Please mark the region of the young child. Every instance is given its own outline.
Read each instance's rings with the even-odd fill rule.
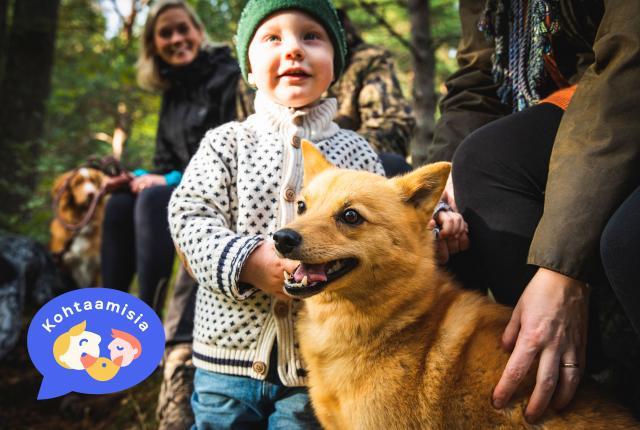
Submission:
[[[322,100],[321,96],[340,75],[345,64],[346,44],[334,7],[329,0],[249,0],[238,24],[237,41],[238,57],[244,77],[257,88],[254,114],[245,121],[228,123],[207,133],[170,202],[169,219],[173,238],[199,283],[194,328],[193,362],[197,366],[192,403],[197,427],[232,428],[268,428],[309,429],[317,426],[304,385],[306,372],[300,356],[294,322],[303,304],[291,300],[282,292],[285,270],[291,274],[297,266],[296,262],[278,258],[270,235],[293,219],[296,209],[296,196],[301,187],[303,178],[301,139],[311,140],[333,164],[345,168],[362,169],[384,174],[378,158],[365,140],[353,132],[340,129],[332,120],[337,108],[335,99]]]

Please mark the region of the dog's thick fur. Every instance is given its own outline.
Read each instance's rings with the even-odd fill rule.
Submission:
[[[50,227],[51,240],[49,246],[51,252],[57,254],[64,252],[60,261],[63,270],[68,272],[78,287],[90,287],[99,285],[100,275],[100,247],[104,212],[105,198],[101,198],[97,205],[93,216],[86,226],[76,232],[67,229],[56,216],[52,221]],[[80,222],[88,210],[92,200],[99,192],[105,179],[104,174],[97,169],[87,168],[82,168],[61,174],[55,181],[51,193],[53,199],[57,198],[62,189],[63,190],[56,208],[57,213],[66,223],[74,225]]]
[[[300,235],[301,242],[285,256],[312,265],[340,259],[355,258],[359,264],[352,271],[326,284],[323,291],[307,298],[299,327],[302,354],[308,366],[311,401],[321,424],[328,429],[571,429],[640,428],[624,410],[581,387],[569,407],[560,413],[549,410],[535,426],[525,422],[523,413],[534,384],[535,375],[530,373],[506,409],[496,410],[491,406],[491,394],[507,362],[508,354],[501,349],[501,336],[512,311],[476,293],[460,289],[435,262],[432,232],[427,230],[427,224],[445,184],[450,168],[449,163],[438,163],[421,168],[405,176],[388,180],[370,173],[332,169],[313,146],[304,141],[305,185],[301,198],[306,207],[301,215],[287,227]],[[355,209],[363,219],[362,223],[348,224],[342,218],[346,209]]]

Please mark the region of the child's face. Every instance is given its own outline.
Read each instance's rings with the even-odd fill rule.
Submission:
[[[251,71],[249,80],[274,101],[288,107],[302,107],[316,102],[328,88],[333,80],[333,67],[334,49],[328,34],[322,25],[305,13],[293,10],[286,10],[273,15],[263,22],[257,30],[249,46],[248,54]]]
[[[133,360],[138,350],[125,340],[120,338],[115,338],[108,346],[110,352],[110,356],[111,360],[115,360],[118,357],[122,357],[123,359],[120,367],[125,367],[129,365]]]

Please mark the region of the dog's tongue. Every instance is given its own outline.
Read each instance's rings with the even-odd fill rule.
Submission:
[[[294,282],[301,282],[306,275],[307,277],[308,283],[323,282],[327,280],[327,277],[325,271],[325,264],[301,264],[296,270],[293,274]]]

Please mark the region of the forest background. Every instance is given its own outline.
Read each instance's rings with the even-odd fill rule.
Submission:
[[[55,177],[87,162],[87,157],[111,155],[114,146],[123,145],[122,162],[129,169],[151,167],[161,95],[142,91],[135,82],[135,67],[143,22],[154,0],[0,0],[0,235],[10,233],[28,236],[44,244],[49,240],[48,226],[52,218],[50,191]],[[460,34],[457,0],[333,0],[337,6],[345,8],[366,42],[383,46],[392,52],[405,96],[413,102],[418,127],[411,145],[411,162],[415,167],[423,163],[426,150],[432,139],[438,100],[445,94],[444,79],[456,69],[455,53]],[[26,311],[22,337],[15,349],[0,365],[0,428],[103,429],[156,428],[155,409],[161,378],[160,371],[132,389],[109,396],[69,395],[56,399],[36,402],[35,397],[42,378],[29,362],[24,335],[29,321]],[[636,370],[640,357],[640,345],[610,290],[594,288],[592,301],[600,303],[599,316],[604,354],[619,361],[618,370],[606,370],[611,393],[640,409],[640,389],[629,393],[616,387],[640,387],[640,373]],[[239,15],[246,0],[186,0],[198,11],[212,40],[231,43]]]
[[[48,242],[48,225],[52,217],[50,206],[50,190],[55,177],[86,162],[90,155],[111,155],[113,139],[124,144],[122,160],[126,168],[150,168],[153,151],[161,95],[142,91],[135,82],[135,66],[144,19],[152,0],[0,0],[0,151],[0,231],[26,235],[44,243]],[[414,101],[419,127],[412,145],[413,164],[419,164],[431,139],[438,100],[444,92],[443,80],[455,69],[455,50],[459,37],[458,2],[454,0],[334,0],[337,6],[345,8],[366,42],[384,46],[393,53],[405,97]],[[201,17],[212,40],[232,43],[237,21],[246,0],[188,0]]]
[[[136,84],[135,69],[143,23],[153,0],[0,0],[0,236],[7,233],[27,236],[43,244],[49,242],[49,224],[52,219],[51,188],[57,175],[86,163],[88,157],[112,155],[113,147],[123,146],[122,163],[128,169],[151,167],[161,95],[141,90]],[[366,42],[383,46],[392,52],[405,97],[413,101],[418,128],[410,150],[413,165],[421,164],[433,133],[438,100],[444,92],[443,80],[455,69],[455,50],[459,37],[458,0],[333,0],[337,6],[345,8]],[[35,309],[27,309],[24,316],[22,335],[16,347],[0,364],[0,428],[103,429],[156,428],[155,411],[161,377],[159,370],[137,387],[113,395],[97,396],[70,394],[59,398],[41,401],[34,399],[43,378],[30,363],[26,349],[26,329]],[[211,40],[232,43],[238,18],[246,0],[187,0],[201,16]]]

